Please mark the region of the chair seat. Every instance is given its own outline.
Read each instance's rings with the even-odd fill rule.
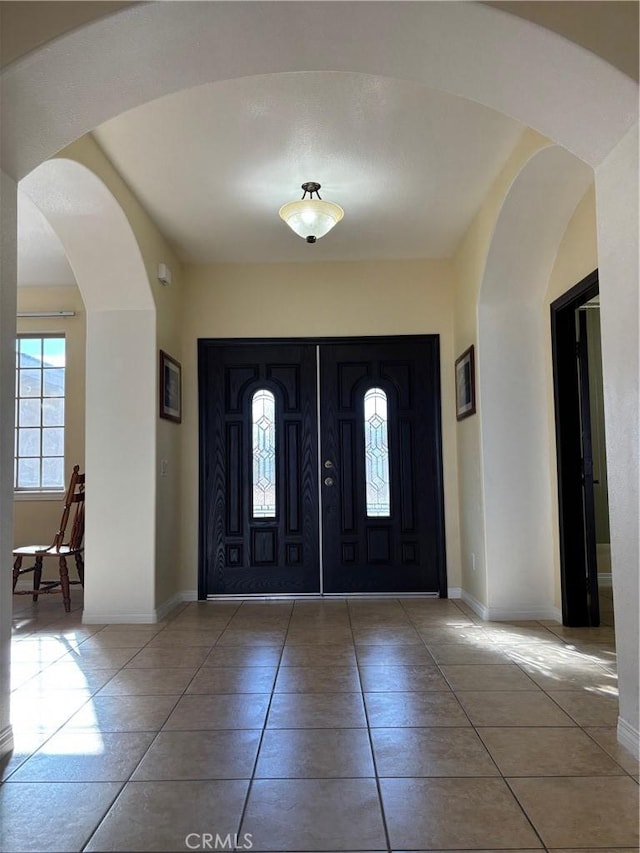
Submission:
[[[62,546],[58,549],[45,545],[31,545],[19,547],[13,550],[13,556],[31,556],[48,555],[52,556],[61,555],[67,556],[72,555],[77,551],[83,549],[73,549],[66,545]]]

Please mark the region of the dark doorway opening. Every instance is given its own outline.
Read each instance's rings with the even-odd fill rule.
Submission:
[[[551,305],[552,348],[557,454],[561,576],[563,625],[597,627],[602,621],[612,625],[613,613],[610,591],[610,564],[608,560],[609,531],[600,344],[598,273],[594,271]]]

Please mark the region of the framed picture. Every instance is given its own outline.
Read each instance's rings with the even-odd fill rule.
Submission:
[[[181,411],[182,407],[181,394],[181,367],[180,363],[160,349],[159,372],[159,390],[160,398],[159,413],[160,417],[168,419],[177,423],[181,423]]]
[[[474,346],[472,345],[456,360],[455,365],[456,395],[456,414],[457,420],[461,420],[476,413],[475,390],[475,369]]]

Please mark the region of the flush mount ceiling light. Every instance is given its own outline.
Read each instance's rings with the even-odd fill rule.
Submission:
[[[307,182],[300,185],[304,192],[301,200],[287,203],[280,208],[279,215],[288,226],[308,243],[314,243],[329,232],[344,216],[344,210],[338,205],[321,199],[318,192],[321,186],[318,182]],[[310,198],[306,198],[308,192]],[[314,192],[317,198],[313,198]]]

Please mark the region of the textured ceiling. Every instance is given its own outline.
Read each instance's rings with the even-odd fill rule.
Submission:
[[[247,78],[202,86],[154,101],[108,122],[93,132],[100,145],[183,259],[195,263],[447,257],[452,254],[493,180],[523,130],[520,124],[475,103],[410,83],[358,74],[309,72]],[[310,180],[322,183],[321,197],[338,202],[345,210],[345,220],[325,238],[310,248],[277,218],[280,205],[300,196],[300,183]]]

